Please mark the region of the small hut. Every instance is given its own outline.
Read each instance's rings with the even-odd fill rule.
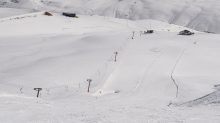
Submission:
[[[76,17],[76,14],[75,13],[71,13],[63,12],[63,15],[69,17]]]
[[[147,33],[153,33],[155,31],[151,30],[147,30]]]
[[[144,34],[153,33],[155,31],[151,30],[146,30],[148,31],[144,31]]]
[[[182,30],[184,31],[180,31],[179,34],[180,35],[193,35],[194,33],[187,30]]]

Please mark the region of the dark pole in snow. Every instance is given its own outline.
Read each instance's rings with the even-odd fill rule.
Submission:
[[[22,91],[23,87],[24,86],[20,87],[20,92],[23,93]]]
[[[133,34],[132,40],[134,37],[134,35],[135,31],[132,32]]]
[[[87,79],[88,83],[89,81],[88,91],[89,93],[90,84],[92,80],[93,79]]]
[[[34,88],[34,90],[38,91],[37,94],[37,99],[39,95],[39,92],[43,89],[41,88]]]
[[[37,97],[38,99],[39,94],[39,90],[38,89]]]
[[[89,93],[90,83],[89,81],[88,91]]]
[[[115,63],[116,61],[116,57],[118,53],[119,52],[115,52]]]

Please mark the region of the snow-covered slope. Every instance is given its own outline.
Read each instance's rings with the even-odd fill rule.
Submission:
[[[0,122],[6,123],[55,122],[83,122],[87,123],[94,122],[138,122],[167,122],[218,123],[220,119],[220,58],[220,34],[204,33],[204,31],[220,33],[219,2],[215,0],[61,0],[0,0],[0,7],[0,118]],[[79,18],[71,18],[60,15],[64,12],[76,12]],[[190,36],[177,35],[185,28],[196,33]],[[154,34],[142,34],[149,29],[154,29]],[[39,94],[39,98],[36,98],[37,93],[33,88],[42,88]],[[43,15],[44,11],[52,12],[53,16]],[[88,79],[93,79],[88,92]],[[115,59],[115,52],[118,53]]]
[[[211,117],[211,122],[216,123],[219,121],[219,91],[218,87],[220,79],[219,76],[220,71],[219,60],[220,43],[218,40],[220,36],[216,34],[211,34],[195,31],[196,34],[191,36],[184,36],[178,35],[178,32],[187,28],[168,23],[150,19],[138,20],[134,21],[123,19],[94,15],[90,16],[79,15],[79,18],[69,18],[53,12],[53,16],[46,16],[41,12],[1,18],[0,33],[0,83],[1,87],[0,92],[0,122],[112,122],[209,122]],[[152,34],[142,35],[142,33],[150,28],[156,31]],[[39,99],[36,98],[37,92],[32,88],[40,88],[44,89],[40,92]],[[92,79],[89,94],[87,79]],[[115,63],[115,52],[118,52],[117,59]]]
[[[78,14],[84,14],[85,12],[90,15],[93,14],[104,16],[107,16],[119,18],[127,18],[127,17],[131,20],[136,20],[151,19],[163,21],[170,23],[187,27],[197,30],[201,31],[205,31],[217,33],[220,33],[220,28],[219,24],[220,22],[220,18],[219,14],[220,8],[219,9],[220,4],[218,0],[61,0],[63,1],[57,0],[21,0],[13,1],[9,0],[0,1],[0,7],[20,8],[27,9],[34,11],[48,11],[61,13],[64,12],[74,12]]]
[[[34,11],[31,10],[25,9],[20,9],[6,8],[0,8],[0,19],[3,18],[14,16],[16,16],[29,13]]]

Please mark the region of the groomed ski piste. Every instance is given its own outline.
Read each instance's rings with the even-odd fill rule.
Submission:
[[[0,18],[0,123],[39,123],[43,122],[50,123],[91,123],[95,122],[108,123],[152,123],[156,122],[163,123],[208,123],[206,122],[217,123],[220,121],[220,43],[219,29],[217,22],[220,22],[218,14],[213,10],[208,14],[204,15],[209,8],[214,8],[207,5],[215,6],[219,5],[218,1],[195,0],[179,2],[179,9],[177,9],[177,3],[171,0],[143,1],[145,0],[127,1],[105,0],[101,1],[95,0],[88,1],[84,0],[64,1],[25,1],[27,0],[18,1],[14,0],[10,1],[1,1]],[[65,17],[61,13],[66,8],[69,12],[76,11],[78,18]],[[194,35],[179,35],[179,32],[185,29],[195,33]],[[144,31],[153,29],[155,33],[144,34]],[[37,99],[37,91],[33,88],[42,88]],[[44,15],[44,11],[48,11],[54,16],[48,16]],[[181,24],[185,16],[186,21],[192,21],[185,24]],[[202,6],[201,13],[193,13]],[[148,10],[145,17],[142,11],[143,8]],[[196,10],[187,16],[187,10]],[[160,14],[163,8],[167,8],[166,12]],[[92,79],[88,93],[89,84],[88,79]],[[127,11],[130,11],[130,15],[124,16]],[[160,8],[155,8],[155,5],[160,5]],[[214,18],[205,18],[205,16],[209,16]],[[121,16],[116,14],[121,12]],[[197,9],[193,9],[196,5]],[[158,19],[163,16],[164,18]]]

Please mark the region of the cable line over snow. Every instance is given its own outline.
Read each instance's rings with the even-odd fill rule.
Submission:
[[[129,43],[129,38],[126,38],[126,41],[123,43],[122,44],[120,47],[120,48],[117,49],[116,52],[112,53],[114,54],[110,56],[112,57],[108,57],[110,58],[99,68],[97,72],[96,72],[88,79],[87,80],[91,79],[92,80],[94,81],[97,77],[97,76],[100,77],[102,71],[107,69],[107,66],[111,65],[109,64],[112,63],[110,64],[114,63],[114,60],[116,63],[116,57],[119,53],[119,52],[123,50],[123,48],[126,48],[126,43]],[[134,34],[135,31],[131,32]],[[114,58],[115,56],[115,60]],[[133,36],[134,38],[134,35]]]
[[[122,52],[123,49],[126,48],[127,43],[129,43],[129,38],[126,38],[126,41],[123,43],[122,44],[116,51],[117,52],[113,52],[113,53],[107,60],[97,71],[98,72],[96,72],[87,80],[91,80],[88,82],[90,83],[92,79],[93,81],[98,77],[99,77],[104,73],[103,70],[106,70],[110,64],[114,63],[115,61],[116,63],[116,56],[120,53],[118,52]],[[71,86],[77,87],[75,86],[78,85],[78,84],[70,84],[66,85],[68,84],[64,85],[54,86],[52,87],[50,86],[42,88],[41,89],[46,91],[48,95],[50,95],[49,92],[50,90],[63,88],[66,91],[68,91]],[[2,85],[14,87],[18,87],[21,93],[23,93],[24,88],[25,89],[32,90],[36,87],[32,87],[20,85],[7,82],[0,81],[1,86]],[[86,81],[82,81],[80,82],[79,81],[79,89],[80,87],[80,83],[83,83]],[[88,91],[89,93],[89,88]],[[115,60],[114,58],[115,56]],[[134,31],[133,32],[134,34]]]

